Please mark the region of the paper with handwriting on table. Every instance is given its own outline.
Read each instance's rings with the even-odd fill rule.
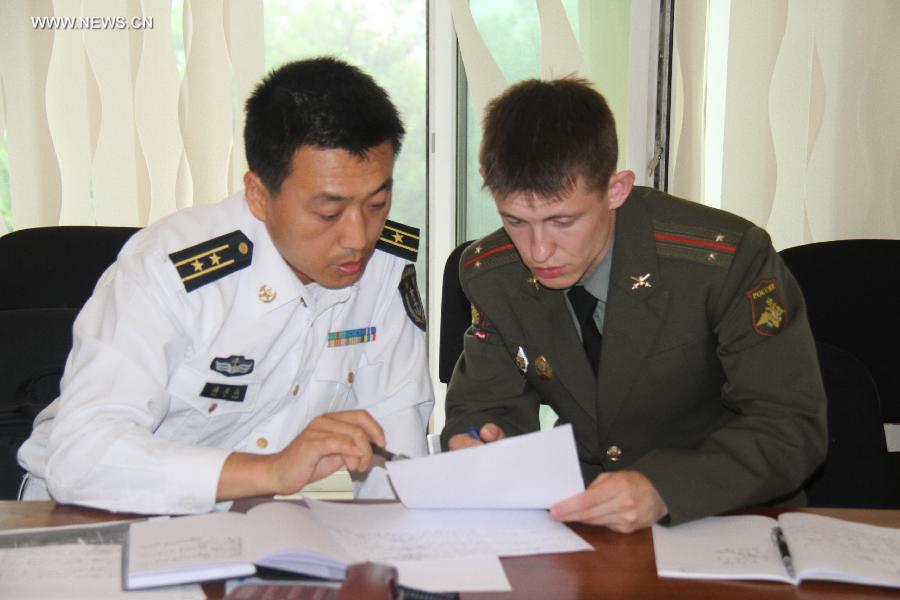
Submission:
[[[377,562],[392,562],[398,560],[452,559],[476,556],[519,556],[592,550],[591,546],[564,524],[552,520],[546,510],[408,509],[399,503],[351,504],[307,500],[307,505],[315,517],[342,546],[361,553],[360,558]]]
[[[156,590],[147,590],[136,592],[123,592],[121,582],[121,545],[105,544],[69,544],[60,545],[30,546],[0,549],[0,598],[66,598],[115,599],[130,598],[134,600],[199,600],[206,597],[199,585],[185,585]]]
[[[393,486],[403,504],[410,508],[546,509],[556,502],[582,492],[584,488],[571,425],[565,425],[547,430],[511,437],[481,446],[399,461],[391,461],[386,464]]]

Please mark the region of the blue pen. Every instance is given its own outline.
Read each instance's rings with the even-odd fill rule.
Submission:
[[[476,441],[481,441],[480,432],[479,434],[479,429],[473,426],[474,427],[470,427],[467,431],[467,434],[473,439],[478,440]]]

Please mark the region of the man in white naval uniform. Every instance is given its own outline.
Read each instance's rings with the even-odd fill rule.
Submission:
[[[249,166],[244,191],[217,204],[184,209],[138,232],[123,248],[116,263],[104,274],[74,325],[74,343],[61,384],[61,395],[37,417],[33,433],[20,449],[19,462],[28,472],[23,499],[53,498],[57,501],[138,513],[190,513],[210,511],[220,502],[249,496],[291,493],[343,466],[364,473],[372,463],[372,444],[411,456],[425,453],[425,428],[434,402],[425,357],[424,318],[413,267],[419,232],[385,219],[390,208],[393,164],[404,133],[397,111],[385,93],[368,75],[339,61],[323,58],[291,63],[268,75],[248,101],[244,137]]]

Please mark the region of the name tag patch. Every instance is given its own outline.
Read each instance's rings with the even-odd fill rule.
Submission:
[[[363,343],[372,342],[376,340],[376,326],[328,333],[328,348],[337,347]]]
[[[245,398],[248,386],[246,385],[226,385],[214,383],[206,383],[199,396],[220,400],[236,402],[243,402]]]

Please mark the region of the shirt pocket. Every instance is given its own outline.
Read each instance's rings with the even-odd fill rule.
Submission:
[[[196,441],[217,439],[229,432],[237,432],[242,424],[246,424],[257,408],[260,385],[259,380],[242,377],[227,378],[213,372],[201,373],[189,367],[182,367],[171,379],[168,387],[172,400],[168,420],[174,426],[171,435]]]
[[[358,353],[349,353],[345,356],[340,356],[341,353],[329,361],[327,355],[321,360],[311,381],[311,392],[318,412],[313,414],[319,414],[323,412],[332,412],[357,408],[355,400],[351,396],[350,392],[356,379],[357,365],[359,357]]]

